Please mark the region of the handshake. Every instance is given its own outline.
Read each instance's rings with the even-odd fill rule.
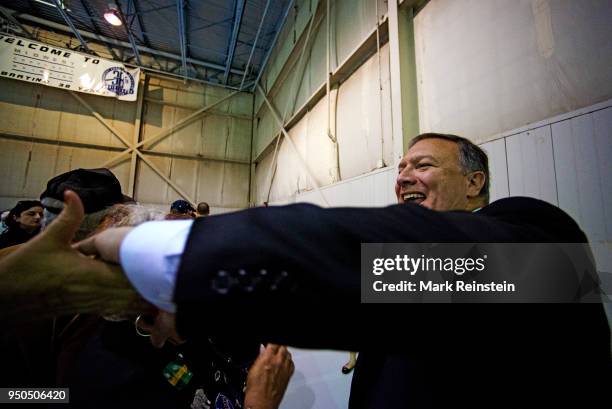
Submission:
[[[84,208],[77,194],[66,190],[64,198],[65,207],[58,217],[41,233],[25,244],[0,250],[0,321],[9,325],[29,319],[41,319],[55,316],[82,313],[91,313],[104,315],[152,313],[153,307],[138,294],[125,276],[119,265],[119,248],[123,239],[132,228],[126,227],[106,230],[98,235],[74,244],[73,239],[84,218]]]
[[[134,227],[110,228],[75,244],[73,240],[84,218],[83,204],[77,194],[69,190],[64,193],[64,208],[58,217],[41,233],[25,244],[0,250],[0,319],[5,329],[15,327],[29,320],[50,318],[55,316],[82,313],[105,315],[135,316],[146,315],[154,317],[151,324],[138,319],[137,330],[147,332],[154,347],[161,348],[167,340],[176,345],[185,341],[177,334],[174,314],[157,308],[142,298],[127,279],[119,264],[119,252],[122,241]],[[291,356],[286,347],[268,343],[248,372],[244,407],[275,409],[279,406],[294,368]]]
[[[138,329],[149,333],[153,347],[161,348],[168,340],[175,344],[184,342],[177,333],[174,314],[159,309],[145,300],[134,288],[121,269],[119,257],[121,242],[134,227],[121,227],[109,228],[76,243],[72,242],[85,217],[83,204],[75,192],[68,190],[64,194],[64,208],[57,218],[41,233],[26,243],[0,250],[0,321],[6,326],[10,327],[26,321],[80,313],[96,314],[106,316],[136,317],[141,315],[152,316],[152,324],[139,320]]]

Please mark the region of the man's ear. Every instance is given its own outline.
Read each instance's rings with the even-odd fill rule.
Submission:
[[[468,185],[467,194],[468,198],[473,198],[479,196],[486,182],[486,174],[482,171],[475,171],[467,175],[467,179]]]

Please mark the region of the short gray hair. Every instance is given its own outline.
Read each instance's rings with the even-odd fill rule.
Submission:
[[[482,171],[485,175],[485,183],[478,196],[483,199],[485,204],[489,204],[490,181],[490,177],[487,154],[478,146],[467,139],[453,134],[429,133],[423,133],[413,138],[409,144],[409,149],[418,142],[425,139],[441,139],[453,142],[457,144],[459,152],[459,164],[462,170],[465,174],[478,171]]]

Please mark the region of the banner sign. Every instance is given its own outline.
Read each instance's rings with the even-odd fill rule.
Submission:
[[[136,101],[140,69],[127,69],[123,64],[89,55],[76,52],[17,37],[0,34],[0,76],[60,88],[130,101]]]

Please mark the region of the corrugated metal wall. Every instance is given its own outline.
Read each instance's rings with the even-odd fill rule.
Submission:
[[[194,121],[172,133],[166,138],[151,146],[145,145],[145,157],[155,164],[168,177],[196,201],[205,201],[215,208],[234,209],[248,207],[251,138],[252,94],[240,93],[224,102]],[[146,140],[173,126],[199,109],[215,102],[226,96],[230,91],[210,86],[194,85],[187,88],[174,81],[151,79],[145,95],[143,112],[142,139]],[[169,203],[178,198],[178,194],[167,184],[145,162],[139,161],[135,196],[139,201],[149,203]]]
[[[331,92],[331,117],[332,131],[337,137],[339,149],[339,163],[341,179],[348,179],[371,171],[392,160],[392,139],[389,76],[389,49],[386,43],[380,49],[380,55],[375,53],[363,62]],[[325,1],[321,2],[319,13],[316,13],[318,1],[297,1],[297,14],[285,27],[262,79],[262,83],[271,102],[287,121],[326,87],[326,32]],[[340,0],[331,3],[331,72],[343,67],[361,45],[376,32],[376,8],[381,22],[385,20],[386,2],[372,0]],[[327,100],[324,96],[306,112],[288,131],[298,148],[299,153],[304,159],[320,186],[328,185],[338,180],[335,148],[327,133],[328,116]],[[275,138],[281,130],[261,96],[257,93],[255,103],[253,156],[257,162],[252,200],[258,205],[267,200]],[[315,185],[289,143],[283,140],[279,148],[277,170],[274,175],[269,202],[285,201],[304,191],[312,189]],[[308,28],[310,12],[315,14],[310,41],[307,45],[303,71],[298,62]]]
[[[183,190],[195,201],[208,201],[216,213],[248,206],[252,113],[253,95],[245,93],[237,94],[175,132],[170,130],[177,122],[204,107],[228,95],[229,91],[214,86],[185,85],[181,82],[152,77],[148,80],[143,99],[141,126],[135,128],[138,104],[82,94],[77,94],[114,129],[128,141],[148,139],[166,130],[170,135],[152,146],[143,146],[143,157]],[[38,197],[51,177],[71,169],[100,167],[125,149],[124,144],[84,106],[66,91],[8,79],[0,79],[0,208],[11,208],[18,199]],[[140,202],[166,208],[169,203],[181,196],[144,161],[138,158],[133,196]],[[130,155],[125,155],[110,168],[118,177],[125,193],[129,194]]]
[[[124,145],[83,106],[66,91],[9,79],[0,79],[0,208],[11,208],[15,201],[24,198],[37,198],[44,189],[48,180],[55,175],[78,167],[94,167],[116,154]],[[132,135],[136,111],[131,103],[81,94],[82,98],[104,117],[118,130],[127,135]],[[123,164],[113,170],[124,187],[128,185],[129,164]]]

